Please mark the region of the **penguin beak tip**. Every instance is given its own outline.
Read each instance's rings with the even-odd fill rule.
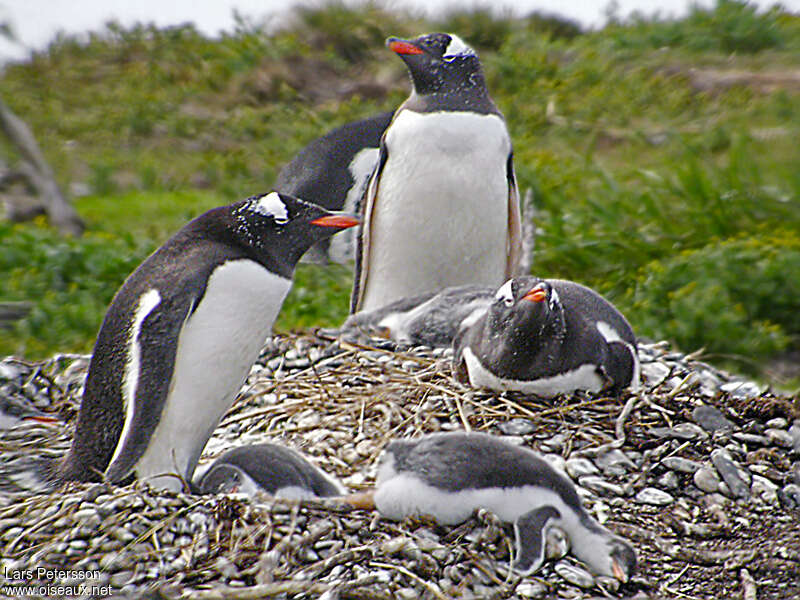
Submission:
[[[545,301],[547,297],[546,291],[541,288],[537,287],[527,292],[523,297],[523,299],[533,302],[540,302]]]
[[[623,583],[627,583],[628,579],[627,575],[619,563],[616,559],[612,559],[612,570],[614,577]]]
[[[387,45],[389,49],[399,55],[406,55],[423,54],[422,50],[410,42],[396,38],[389,38],[387,41]]]
[[[339,214],[330,214],[315,219],[309,222],[313,225],[323,227],[330,227],[342,229],[353,227],[360,224],[360,220],[353,215]]]

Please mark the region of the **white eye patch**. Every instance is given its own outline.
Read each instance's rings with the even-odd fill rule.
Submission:
[[[499,288],[496,294],[495,298],[504,302],[508,306],[513,305],[514,301],[512,286],[512,280],[510,279]]]
[[[551,291],[549,301],[548,303],[550,310],[555,310],[560,301],[557,291],[553,288]]]
[[[447,61],[451,61],[457,57],[474,56],[475,54],[474,50],[466,44],[457,36],[453,34],[449,34],[451,39],[443,54],[442,58]]]
[[[289,220],[288,213],[285,205],[277,192],[272,192],[259,198],[252,204],[251,209],[263,215],[272,217],[276,224],[286,224]]]

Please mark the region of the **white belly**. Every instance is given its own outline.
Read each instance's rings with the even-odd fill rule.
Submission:
[[[404,109],[386,133],[388,159],[381,176],[370,222],[369,243],[364,268],[368,269],[360,310],[371,310],[403,297],[457,285],[476,284],[497,287],[505,280],[508,227],[508,186],[506,166],[511,146],[505,125],[498,116],[454,112],[421,114]]]
[[[139,478],[149,478],[164,473],[178,473],[189,480],[203,447],[223,415],[231,406],[251,367],[271,330],[272,325],[291,286],[291,281],[270,273],[252,260],[230,261],[214,271],[209,281],[204,298],[182,329],[179,339],[171,388],[159,423],[144,454],[136,464],[135,470]],[[180,489],[180,481],[173,477],[161,477],[149,482],[161,488]]]

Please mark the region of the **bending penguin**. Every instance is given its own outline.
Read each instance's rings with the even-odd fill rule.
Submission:
[[[569,281],[523,276],[511,279],[500,287],[487,311],[463,322],[453,342],[453,372],[457,381],[477,387],[500,391],[511,390],[548,397],[577,390],[618,392],[629,385],[634,392],[639,388],[640,370],[635,335],[630,325],[620,312],[600,295],[585,286]]]
[[[503,117],[489,95],[477,53],[455,35],[435,32],[409,41],[390,37],[387,44],[405,62],[412,80],[412,94],[398,109],[381,140],[378,163],[372,175],[363,204],[363,221],[358,239],[351,311],[374,310],[399,299],[459,285],[483,285],[495,288],[509,277],[517,274],[521,251],[521,219],[510,137]]]
[[[358,223],[352,216],[337,214],[289,196],[274,192],[211,210],[190,222],[140,265],[117,292],[101,325],[90,364],[72,446],[55,470],[56,480],[96,481],[104,477],[115,484],[134,476],[148,479],[154,486],[176,490],[191,477],[203,448],[225,411],[231,406],[261,348],[291,286],[294,268],[303,253],[315,242]]]
[[[242,493],[250,495],[261,492],[274,496],[299,500],[338,496],[344,494],[345,490],[340,483],[313,465],[296,451],[272,443],[265,443],[238,447],[226,452],[216,459],[197,481],[197,486],[200,492],[205,494],[228,493]]]
[[[468,519],[476,509],[483,508],[493,512],[501,521],[513,523],[516,549],[513,566],[523,576],[537,571],[545,560],[548,535],[556,528],[568,538],[572,553],[598,575],[613,576],[625,583],[636,570],[636,554],[630,544],[598,524],[583,507],[572,482],[533,451],[482,433],[449,432],[430,434],[414,440],[394,440],[387,445],[379,460],[376,487],[371,499],[382,516],[397,521],[412,515],[429,515],[442,525],[458,524]],[[357,494],[349,497],[351,503],[361,507],[369,506],[369,497]]]

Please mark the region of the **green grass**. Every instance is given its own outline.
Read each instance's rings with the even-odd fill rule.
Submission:
[[[280,167],[309,141],[340,124],[396,107],[409,92],[404,67],[382,46],[384,37],[438,30],[456,31],[479,48],[492,94],[509,122],[520,188],[534,189],[539,232],[533,269],[538,275],[567,277],[593,286],[617,303],[642,336],[668,339],[687,352],[704,346],[711,354],[738,357],[737,367],[754,373],[780,354],[800,350],[796,280],[800,211],[800,99],[792,84],[764,85],[752,78],[727,87],[703,87],[702,72],[780,73],[800,69],[800,17],[776,10],[760,14],[741,2],[721,0],[713,10],[695,8],[682,20],[619,18],[602,30],[584,34],[571,22],[537,13],[518,20],[480,8],[450,11],[436,23],[370,3],[354,9],[339,2],[295,10],[293,21],[270,33],[242,18],[235,31],[214,42],[187,26],[161,31],[145,24],[127,30],[113,24],[84,43],[62,37],[27,63],[8,67],[0,79],[0,95],[32,128],[63,186],[80,181],[93,195],[75,201],[90,230],[81,240],[62,239],[39,223],[23,226],[0,225],[0,300],[34,300],[34,312],[10,331],[0,331],[0,354],[15,353],[34,358],[57,352],[89,349],[108,302],[126,275],[156,246],[205,209],[268,190]],[[284,330],[336,324],[346,315],[351,276],[347,269],[301,266],[276,328]],[[321,77],[327,82],[381,81],[386,87],[384,95],[314,99]],[[13,152],[1,142],[0,157],[13,163]]]

